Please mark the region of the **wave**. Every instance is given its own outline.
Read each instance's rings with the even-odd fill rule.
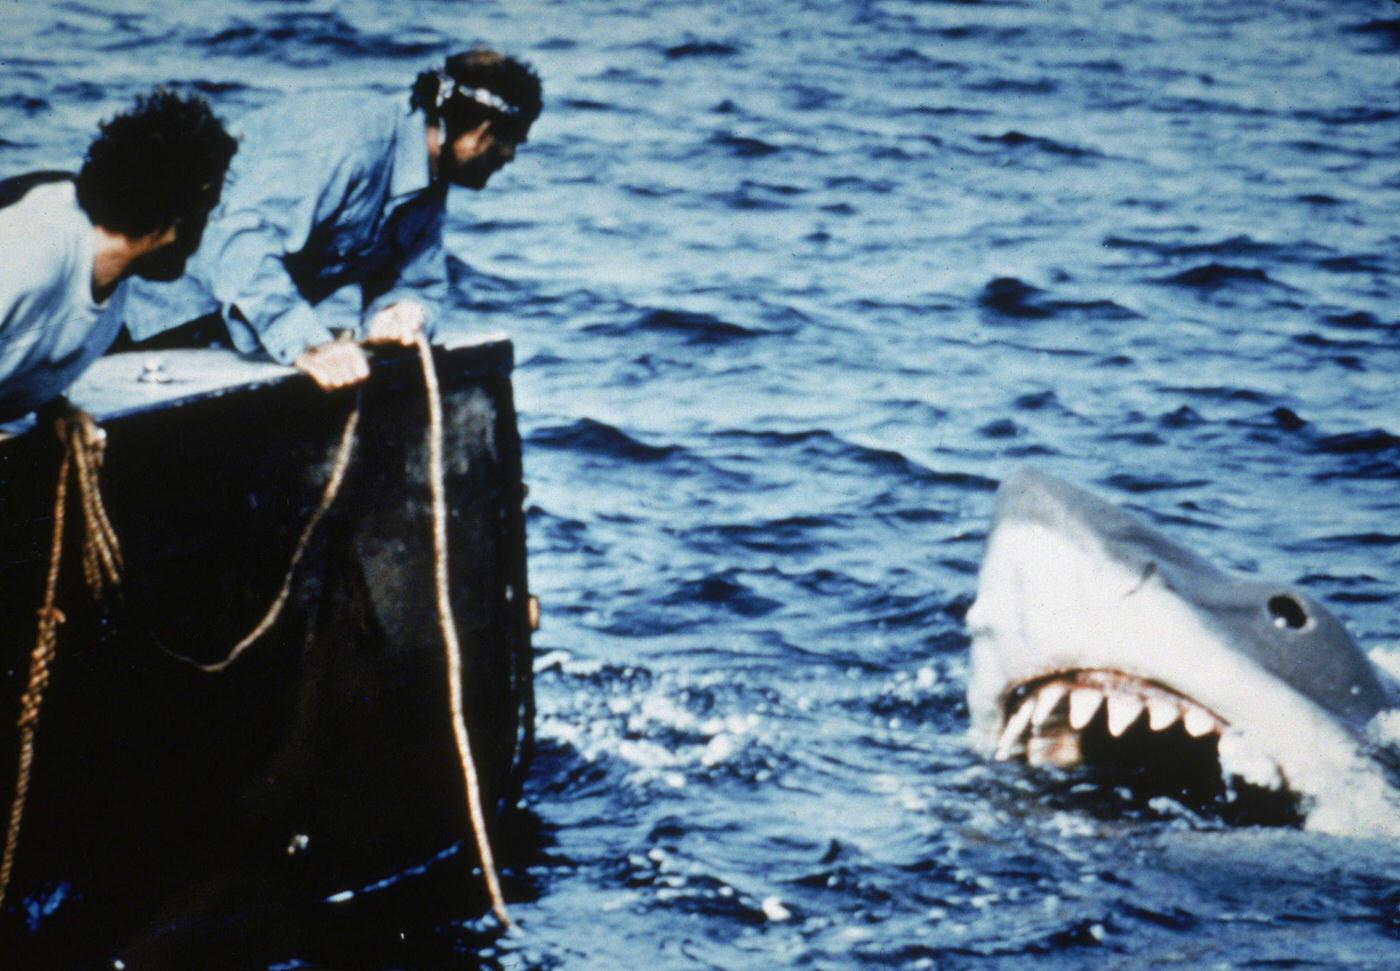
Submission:
[[[1273,243],[1260,241],[1248,235],[1237,235],[1214,241],[1202,243],[1161,242],[1109,234],[1103,241],[1105,248],[1134,251],[1144,251],[1166,259],[1179,259],[1201,257],[1219,257],[1229,259],[1251,258],[1298,262],[1312,262],[1335,258],[1335,251],[1310,242]]]
[[[1174,394],[1213,401],[1230,402],[1247,402],[1267,405],[1272,403],[1273,399],[1269,394],[1252,389],[1225,385],[1191,386],[1165,385],[1158,388],[1162,393]]]
[[[985,143],[1001,145],[1012,148],[1030,148],[1058,156],[1078,159],[1101,158],[1102,154],[1094,150],[1066,144],[1047,137],[1027,134],[1018,130],[1010,130],[999,135],[986,135],[976,136],[976,140]]]
[[[1379,350],[1381,346],[1374,342],[1354,339],[1344,340],[1329,338],[1319,334],[1308,333],[1293,336],[1292,342],[1300,346],[1321,350],[1334,351],[1364,351]]]
[[[816,553],[830,548],[830,535],[822,536],[840,528],[849,528],[849,522],[841,516],[792,516],[753,523],[729,524],[707,527],[703,533],[721,538],[726,549],[739,548],[758,553],[792,555]]]
[[[1392,330],[1400,328],[1400,320],[1394,321],[1385,321],[1370,312],[1357,311],[1351,313],[1331,315],[1324,318],[1328,324],[1346,329],[1367,330]]]
[[[739,46],[729,43],[713,41],[690,41],[664,48],[663,53],[666,58],[672,60],[691,58],[729,57],[737,54],[742,50]]]
[[[530,530],[530,550],[572,556],[604,556],[605,548],[589,540],[588,524],[580,520],[554,515],[533,502],[526,509],[527,522]],[[551,614],[578,612],[582,609],[556,604],[551,607]]]
[[[766,197],[749,186],[742,185],[735,189],[714,194],[709,197],[726,209],[738,212],[768,212],[781,211],[790,208],[787,204],[776,199]]]
[[[1400,51],[1400,18],[1395,19],[1375,19],[1347,28],[1346,32],[1377,40],[1377,46],[1367,53],[1386,53]]]
[[[1279,406],[1269,411],[1269,418],[1277,428],[1286,432],[1293,432],[1300,431],[1308,425],[1307,421],[1290,408]]]
[[[616,84],[654,88],[662,86],[664,80],[659,76],[625,67],[611,66],[595,75],[587,76],[584,80]]]
[[[1152,282],[1201,290],[1213,290],[1230,287],[1254,287],[1260,285],[1274,287],[1283,286],[1275,281],[1263,270],[1256,267],[1245,267],[1214,262],[1209,262],[1167,277],[1157,279]]]
[[[1330,535],[1319,537],[1303,545],[1312,548],[1335,548],[1366,547],[1371,548],[1400,546],[1400,534],[1394,534],[1377,531],[1368,532]]]
[[[532,221],[524,219],[488,219],[472,222],[471,227],[471,233],[489,234],[501,232],[509,232],[533,228],[538,224]]]
[[[859,176],[844,175],[827,177],[824,181],[824,187],[828,189],[849,189],[862,193],[866,192],[878,195],[885,195],[893,193],[897,187],[893,181],[886,179],[872,179]]]
[[[659,184],[644,184],[629,182],[623,183],[618,187],[627,195],[643,199],[662,199],[673,198],[682,194],[682,190],[670,186]]]
[[[681,338],[686,345],[716,347],[763,336],[765,332],[725,321],[706,313],[661,308],[646,310],[629,322],[592,325],[584,329],[591,333],[618,336],[640,333],[647,333]]]
[[[614,110],[614,106],[606,102],[577,97],[563,98],[557,102],[559,106],[570,110],[595,112],[609,111]]]
[[[1360,481],[1378,481],[1387,482],[1400,479],[1400,461],[1384,459],[1377,459],[1344,466],[1312,475],[1312,480],[1325,485],[1340,479]]]
[[[1316,444],[1317,448],[1324,453],[1340,455],[1370,454],[1400,452],[1400,437],[1379,427],[1365,430],[1338,434],[1319,439]]]
[[[727,570],[697,579],[685,581],[657,601],[662,605],[675,606],[698,605],[708,607],[721,607],[732,613],[751,618],[767,616],[784,606],[781,602],[761,595],[737,579],[738,570]]]
[[[42,98],[20,94],[7,94],[0,97],[0,108],[18,111],[29,117],[34,117],[51,109],[50,102]]]
[[[1343,592],[1330,593],[1327,598],[1330,602],[1350,604],[1388,604],[1400,599],[1395,593],[1383,591],[1363,592]]]
[[[1354,105],[1318,111],[1301,111],[1293,113],[1293,117],[1303,120],[1318,122],[1330,126],[1345,126],[1378,124],[1393,121],[1400,117],[1400,111],[1361,105]]]
[[[785,94],[794,110],[802,112],[810,112],[822,110],[831,106],[843,97],[842,93],[818,86],[805,84],[793,84],[786,87]]]
[[[1337,479],[1365,481],[1388,481],[1400,478],[1400,437],[1384,429],[1372,428],[1314,438],[1312,445],[1317,454],[1335,456],[1339,459],[1335,466],[1318,471],[1313,477],[1317,481],[1327,482]]]
[[[1200,413],[1186,405],[1182,405],[1175,409],[1160,416],[1157,423],[1162,428],[1175,429],[1196,427],[1207,423]]]
[[[70,100],[87,103],[95,102],[104,100],[110,96],[110,89],[94,82],[79,80],[58,83],[55,88],[56,101],[61,102]]]
[[[1049,411],[1067,415],[1073,413],[1063,405],[1054,391],[1049,389],[1042,391],[1025,393],[1012,400],[1012,407],[1020,411],[1034,412]]]
[[[1043,319],[1060,316],[1067,316],[1106,320],[1128,320],[1140,318],[1137,313],[1110,300],[1077,301],[1044,299],[1044,291],[1014,277],[998,277],[988,282],[978,296],[978,304],[1005,317],[1021,319]]]
[[[588,418],[584,418],[567,425],[545,427],[532,431],[526,441],[530,447],[571,451],[633,463],[649,464],[667,461],[685,453],[679,446],[655,446],[644,443],[630,436],[613,426]]]
[[[814,460],[845,462],[863,470],[923,484],[939,485],[977,492],[993,492],[997,486],[996,479],[969,473],[940,471],[918,463],[898,451],[851,443],[824,429],[794,432],[730,430],[717,433],[715,438],[744,440],[761,449],[796,449],[807,467]]]
[[[1357,254],[1328,258],[1320,261],[1318,265],[1323,269],[1330,272],[1344,273],[1381,274],[1389,272],[1382,262],[1383,258],[1381,254]]]
[[[881,52],[877,57],[878,62],[891,66],[912,66],[935,70],[941,73],[946,72],[964,73],[968,70],[968,66],[959,62],[935,58],[914,48],[902,47],[889,51]]]
[[[1022,434],[1023,429],[1010,419],[996,419],[979,427],[976,432],[983,438],[993,440],[999,440],[1015,438]]]
[[[1159,492],[1198,488],[1210,485],[1211,481],[1207,479],[1179,479],[1168,476],[1124,473],[1118,473],[1101,480],[1102,485],[1124,492],[1136,495],[1149,494]]]
[[[1050,95],[1059,91],[1059,85],[1051,79],[1041,78],[1030,80],[1011,78],[993,78],[988,80],[967,84],[967,88],[976,92],[1007,94],[1018,96],[1025,95]]]
[[[709,144],[725,149],[734,157],[750,159],[765,157],[780,153],[783,149],[761,139],[721,132],[712,135],[709,140]]]
[[[235,81],[216,81],[204,79],[197,79],[186,82],[172,82],[177,85],[184,84],[203,94],[216,98],[228,95],[252,90],[250,85]]]
[[[332,11],[273,13],[254,22],[236,18],[213,34],[196,34],[187,38],[186,44],[215,54],[298,64],[326,63],[328,58],[350,55],[380,58],[427,58],[441,53],[442,41],[438,38],[411,40],[411,33],[367,33],[359,30],[343,17]]]
[[[925,28],[921,27],[916,29],[916,33],[926,36],[932,36],[955,41],[984,41],[992,47],[1019,46],[1019,42],[1027,35],[1029,29],[1021,27],[1003,27],[965,24],[948,27]]]
[[[1369,159],[1375,157],[1370,150],[1342,145],[1337,140],[1299,139],[1294,139],[1281,143],[1281,146],[1298,151],[1311,156],[1347,156],[1358,159]]]
[[[1273,116],[1275,112],[1265,108],[1255,107],[1233,102],[1193,97],[1165,96],[1148,102],[1149,109],[1162,114],[1196,117],[1213,114],[1233,117],[1264,118]]]

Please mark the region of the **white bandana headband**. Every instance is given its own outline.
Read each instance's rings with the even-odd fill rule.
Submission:
[[[466,88],[459,86],[458,82],[444,73],[438,73],[439,85],[435,104],[440,111],[444,104],[454,96],[460,96],[476,102],[508,117],[519,115],[522,111],[495,93],[483,88]]]

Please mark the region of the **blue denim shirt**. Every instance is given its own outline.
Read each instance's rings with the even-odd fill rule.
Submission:
[[[131,281],[124,318],[130,335],[138,341],[212,312],[222,312],[235,346],[246,354],[262,349],[281,363],[291,363],[307,348],[332,339],[331,328],[360,330],[376,311],[408,297],[420,301],[430,316],[446,294],[446,263],[442,243],[446,196],[446,183],[430,183],[424,116],[408,109],[406,95],[366,99],[363,93],[321,92],[294,97],[250,115],[239,126],[240,148],[231,165],[222,198],[182,279],[166,284]],[[333,319],[332,304],[317,308],[330,294],[351,283],[361,288],[363,314],[359,320]]]

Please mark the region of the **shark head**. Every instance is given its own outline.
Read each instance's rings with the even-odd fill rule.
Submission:
[[[1164,536],[1137,517],[1087,492],[1036,470],[1021,469],[1002,483],[968,624],[973,642],[968,692],[972,736],[997,757],[1063,767],[1103,764],[1167,778],[1186,787],[1217,786],[1285,794],[1313,828],[1345,833],[1400,835],[1400,804],[1366,741],[1368,726],[1396,707],[1397,698],[1337,618],[1304,590],[1226,572]]]

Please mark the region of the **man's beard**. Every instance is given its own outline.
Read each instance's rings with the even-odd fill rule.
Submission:
[[[487,158],[478,158],[461,165],[450,168],[446,174],[447,178],[452,184],[465,188],[476,190],[484,188],[492,175],[498,170],[500,166]]]
[[[183,275],[188,260],[198,248],[202,238],[203,224],[197,231],[179,234],[173,242],[143,255],[134,260],[131,266],[131,274],[145,279],[158,282],[168,282],[176,280]]]

